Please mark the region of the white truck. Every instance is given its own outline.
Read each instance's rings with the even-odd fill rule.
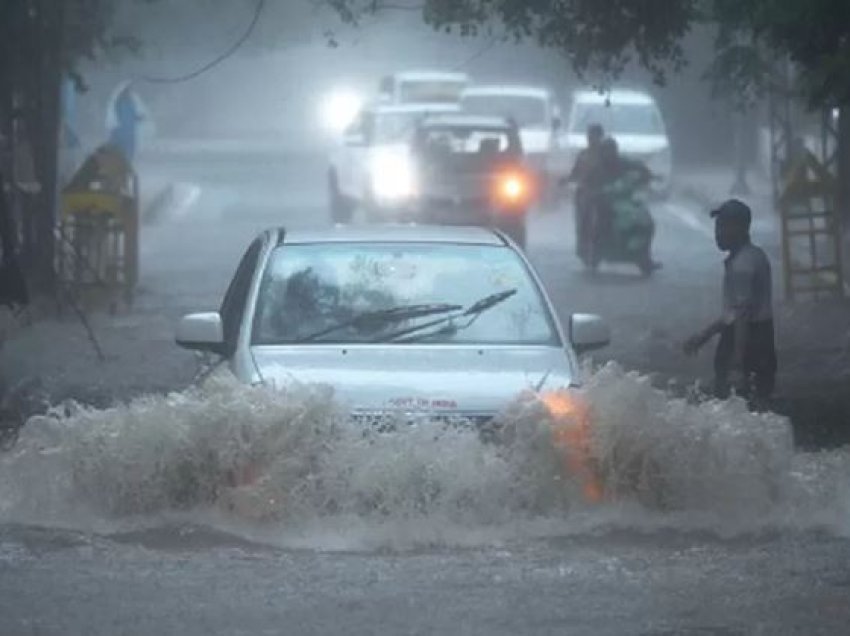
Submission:
[[[380,82],[379,89],[379,100],[386,104],[457,104],[462,92],[470,82],[468,74],[457,72],[427,70],[398,72],[383,77]]]
[[[380,104],[364,108],[344,133],[337,146],[332,150],[328,175],[328,188],[332,222],[348,223],[357,209],[372,217],[382,217],[388,220],[401,220],[416,193],[416,178],[410,155],[410,140],[418,122],[427,115],[459,112],[459,106],[450,104]]]
[[[613,90],[604,94],[593,90],[582,90],[574,93],[567,131],[567,141],[572,162],[586,144],[586,131],[591,124],[602,124],[606,135],[617,141],[621,155],[643,162],[658,179],[653,185],[654,192],[663,196],[669,194],[672,177],[672,163],[671,146],[662,114],[653,97],[645,92],[634,90]]]

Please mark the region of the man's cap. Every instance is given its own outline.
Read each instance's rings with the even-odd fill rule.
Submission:
[[[710,216],[719,220],[726,220],[741,223],[749,227],[752,219],[752,213],[750,207],[738,199],[729,199],[717,208],[710,212]]]

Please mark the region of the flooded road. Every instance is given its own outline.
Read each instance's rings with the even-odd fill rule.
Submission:
[[[846,542],[816,533],[726,540],[686,533],[610,533],[477,549],[433,549],[401,554],[323,553],[276,550],[250,545],[190,527],[105,539],[82,535],[6,528],[0,534],[0,631],[5,634],[331,634],[633,634],[654,635],[844,634],[850,615],[850,559]]]
[[[518,402],[510,421],[522,434],[506,445],[485,444],[474,430],[417,426],[386,436],[347,423],[345,407],[320,387],[303,387],[284,393],[240,387],[217,375],[201,388],[187,389],[196,368],[193,356],[173,346],[174,321],[184,312],[215,308],[241,253],[254,234],[270,224],[306,227],[327,224],[320,159],[243,158],[151,158],[151,178],[167,177],[184,195],[144,232],[142,289],[133,311],[115,318],[94,317],[108,360],[95,363],[84,337],[67,324],[43,324],[4,351],[4,365],[25,375],[49,368],[44,384],[55,397],[98,397],[103,410],[62,403],[48,415],[29,421],[16,448],[0,457],[0,634],[377,634],[845,634],[850,614],[850,452],[842,449],[811,453],[795,450],[787,419],[748,414],[741,404],[688,404],[653,389],[648,378],[609,365],[588,375],[584,393],[594,412],[593,451],[609,483],[626,485],[602,504],[588,504],[559,463],[549,424],[535,404]],[[616,268],[591,282],[579,271],[571,252],[571,218],[565,210],[534,216],[528,248],[564,318],[572,311],[600,311],[614,326],[614,344],[605,354],[624,364],[693,379],[709,363],[679,358],[676,339],[715,311],[718,256],[694,207],[674,199],[660,206],[658,255],[668,266],[650,281]],[[48,344],[39,358],[26,337]],[[663,310],[671,297],[679,300],[675,313]]]
[[[632,484],[601,503],[588,503],[559,460],[549,423],[531,401],[508,410],[519,435],[503,445],[482,441],[476,430],[420,425],[392,433],[369,432],[349,422],[325,390],[308,386],[284,392],[238,386],[216,375],[203,388],[106,410],[58,411],[29,423],[14,451],[0,459],[0,632],[6,634],[144,634],[153,632],[194,634],[455,633],[482,634],[548,633],[605,634],[842,634],[850,614],[850,452],[794,452],[785,419],[747,414],[742,404],[696,405],[668,399],[642,379],[610,365],[589,378],[584,393],[594,413],[593,453],[608,470],[608,483]]]

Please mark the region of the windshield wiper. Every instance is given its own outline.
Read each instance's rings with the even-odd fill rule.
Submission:
[[[472,325],[480,315],[513,296],[517,293],[517,289],[514,288],[491,294],[477,301],[461,312],[457,312],[449,316],[442,317],[431,321],[392,333],[375,340],[375,342],[398,342],[407,343],[414,342],[444,333],[455,333]],[[454,321],[464,318],[469,318],[463,325],[454,325]]]
[[[298,339],[298,343],[315,341],[332,333],[351,327],[362,329],[371,327],[378,328],[385,325],[406,320],[446,313],[462,309],[461,305],[442,303],[435,303],[431,304],[421,304],[402,306],[366,312],[359,314],[354,317]]]

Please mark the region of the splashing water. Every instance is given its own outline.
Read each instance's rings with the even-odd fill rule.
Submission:
[[[602,503],[587,503],[577,479],[566,470],[553,431],[552,411],[536,396],[519,396],[503,415],[501,442],[486,441],[475,429],[424,422],[387,433],[350,421],[328,387],[300,386],[283,390],[242,386],[224,372],[209,379],[204,386],[181,393],[149,397],[107,410],[66,407],[29,420],[14,451],[0,457],[0,523],[33,523],[107,532],[174,522],[209,524],[253,538],[285,545],[330,549],[445,544],[472,544],[593,531],[613,527],[701,529],[726,534],[776,529],[825,529],[843,534],[850,525],[850,453],[794,454],[789,422],[779,416],[750,414],[741,401],[690,404],[652,388],[647,379],[609,364],[590,376],[582,392],[592,415],[588,451],[606,490]]]

